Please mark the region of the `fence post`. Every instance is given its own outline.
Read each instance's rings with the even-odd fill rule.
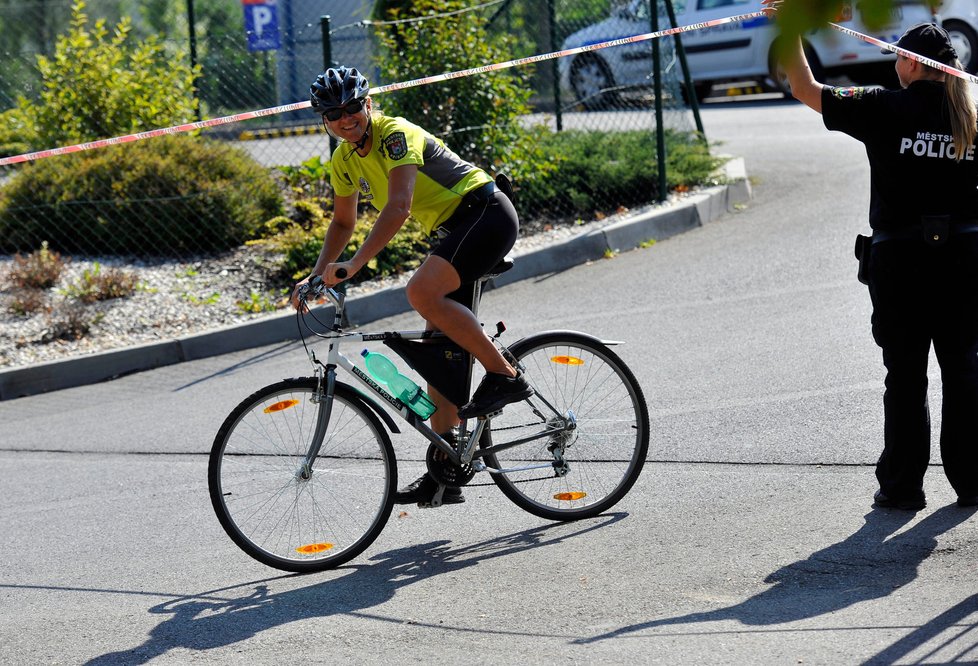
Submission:
[[[683,74],[685,87],[689,103],[691,107],[698,132],[703,136],[704,141],[706,141],[705,131],[701,118],[699,107],[699,101],[690,75],[685,53],[680,34],[677,34],[673,36],[676,48]],[[678,27],[676,17],[672,0],[665,0],[665,3],[672,28]]]
[[[665,143],[663,121],[661,57],[659,39],[653,39],[652,44],[654,87],[656,132],[657,157],[659,188],[658,198],[659,202],[665,201],[667,195],[666,186]],[[649,11],[651,27],[651,32],[658,32],[659,28],[658,17],[658,1],[649,0]]]
[[[197,62],[196,36],[195,23],[194,0],[187,0],[187,13],[189,40],[190,62],[192,72],[196,70]],[[192,88],[192,93],[196,103],[196,108],[195,115],[198,122],[202,119],[200,104],[200,100],[198,94],[198,88],[196,84],[196,75],[194,75],[194,84]]]
[[[324,70],[333,67],[333,62],[331,48],[330,23],[331,19],[330,15],[322,15],[320,21],[322,40]],[[330,134],[328,140],[330,158],[337,147],[337,140]]]
[[[552,59],[551,64],[555,110],[556,129],[558,133],[562,131],[562,107],[560,91],[559,71],[557,59]],[[548,17],[549,27],[549,48],[550,52],[555,52],[558,48],[556,42],[556,21],[555,0],[547,0]]]

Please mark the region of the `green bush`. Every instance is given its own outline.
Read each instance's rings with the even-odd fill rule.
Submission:
[[[279,273],[284,282],[291,282],[308,276],[319,257],[330,220],[326,215],[318,215],[309,227],[304,213],[300,213],[297,220],[284,217],[275,218],[266,225],[266,229],[277,230],[274,234],[254,242],[268,247],[282,254]],[[427,238],[418,222],[411,218],[380,253],[375,257],[351,280],[354,284],[368,281],[374,278],[390,276],[414,269],[419,266],[429,248]],[[359,216],[353,235],[343,254],[342,259],[350,258],[363,243],[375,223],[378,213],[372,209],[364,209]]]
[[[27,289],[47,289],[55,285],[59,280],[67,262],[59,253],[50,250],[48,242],[44,241],[39,249],[23,256],[18,253],[14,258],[6,276],[6,283],[14,288]]]
[[[658,199],[659,190],[655,133],[645,131],[616,132],[566,131],[544,135],[540,144],[558,163],[556,170],[543,179],[520,184],[521,212],[525,219],[560,219],[569,216],[590,219],[598,213],[615,211],[601,211],[601,202],[614,202],[615,206],[631,207],[651,203]],[[722,164],[722,160],[711,155],[703,140],[695,134],[666,130],[667,190],[684,189],[714,182],[716,169]]]
[[[127,297],[136,291],[139,279],[135,273],[115,268],[110,268],[103,272],[100,263],[96,262],[92,268],[83,270],[83,275],[62,291],[66,296],[76,299],[86,304],[90,304],[101,301]]]
[[[31,249],[39,238],[47,238],[52,249],[72,254],[94,254],[160,256],[182,256],[230,249],[258,235],[264,221],[282,212],[281,192],[270,174],[243,151],[223,143],[180,135],[43,160],[22,168],[0,193],[0,253]]]
[[[35,132],[32,124],[25,117],[19,108],[15,108],[0,113],[0,157],[7,157],[22,154],[30,151],[31,147],[30,142],[35,139]]]

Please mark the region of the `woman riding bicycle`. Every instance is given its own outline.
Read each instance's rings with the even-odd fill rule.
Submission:
[[[342,142],[331,156],[331,184],[334,195],[334,210],[322,250],[310,276],[298,283],[292,297],[293,307],[300,307],[297,289],[316,275],[332,287],[354,275],[386,246],[411,215],[439,242],[408,282],[406,293],[410,305],[426,320],[428,329],[441,331],[480,361],[487,373],[467,404],[458,408],[429,384],[428,390],[437,408],[431,419],[431,428],[448,439],[461,418],[473,418],[495,412],[505,405],[529,397],[534,392],[488,338],[472,312],[473,283],[488,272],[509,252],[516,240],[519,222],[515,209],[486,172],[459,158],[439,139],[403,118],[389,117],[373,109],[368,80],[352,67],[328,68],[310,87],[312,108],[322,115],[325,131]],[[354,233],[359,197],[370,202],[380,213],[367,238],[348,261],[337,261]],[[398,502],[424,501],[438,486],[427,474],[397,495]],[[463,502],[460,489],[448,489],[443,496],[443,503]]]

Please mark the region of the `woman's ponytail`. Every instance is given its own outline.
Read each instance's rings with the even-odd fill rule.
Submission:
[[[949,105],[953,139],[956,152],[956,160],[960,161],[969,151],[975,140],[976,133],[978,133],[978,112],[967,81],[956,76],[945,74],[945,81],[946,94]],[[959,69],[963,69],[961,62],[956,59],[952,66]]]

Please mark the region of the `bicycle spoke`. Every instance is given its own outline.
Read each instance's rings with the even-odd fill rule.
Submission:
[[[388,438],[372,414],[342,391],[334,397],[330,419],[317,458],[307,470],[307,457],[317,428],[319,405],[313,401],[317,384],[314,379],[285,381],[264,390],[238,407],[223,425],[212,452],[210,468],[211,498],[222,524],[238,545],[255,558],[273,566],[296,572],[331,567],[357,554],[376,537],[388,517],[396,467]]]
[[[538,335],[520,342],[511,349],[525,369],[525,375],[541,400],[558,410],[554,423],[567,419],[573,429],[555,428],[554,434],[485,455],[489,467],[511,470],[492,477],[509,498],[529,511],[548,518],[569,519],[593,515],[615,504],[631,487],[641,470],[648,444],[648,417],[643,394],[631,373],[618,357],[605,346],[579,334],[559,333]],[[485,448],[531,436],[541,425],[528,415],[529,408],[524,402],[506,406],[500,415],[494,417],[481,445]],[[548,462],[560,466],[558,456],[566,462],[566,474],[542,475],[539,469],[519,470],[518,467]]]

